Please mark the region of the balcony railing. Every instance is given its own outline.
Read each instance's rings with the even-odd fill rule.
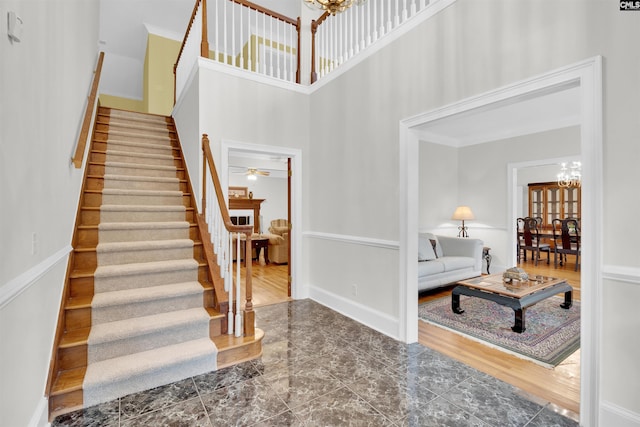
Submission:
[[[204,57],[220,63],[290,82],[300,82],[300,18],[293,19],[245,0],[197,0],[174,68],[175,80],[175,97],[180,95],[198,58]]]

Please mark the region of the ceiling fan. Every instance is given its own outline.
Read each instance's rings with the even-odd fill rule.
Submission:
[[[261,170],[257,168],[246,168],[246,171],[242,172],[235,172],[238,173],[242,173],[247,176],[247,179],[252,180],[256,180],[258,175],[259,176],[269,176],[270,172],[269,171]]]

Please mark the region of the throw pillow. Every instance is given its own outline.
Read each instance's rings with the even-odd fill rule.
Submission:
[[[437,251],[437,240],[433,239],[429,239],[434,253],[437,259],[439,257]]]
[[[433,248],[428,238],[420,237],[419,238],[418,257],[418,261],[428,261],[436,259],[436,255]]]

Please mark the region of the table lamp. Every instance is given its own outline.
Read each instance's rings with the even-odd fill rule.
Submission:
[[[455,210],[453,214],[451,219],[456,220],[462,220],[462,225],[458,227],[459,231],[458,237],[465,237],[465,238],[469,237],[467,232],[467,228],[465,225],[465,220],[474,220],[475,217],[469,206],[458,206]]]

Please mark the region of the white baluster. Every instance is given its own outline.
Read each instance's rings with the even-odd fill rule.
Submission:
[[[269,46],[269,63],[270,61],[269,68],[269,75],[273,77],[273,19],[270,19],[270,25]]]
[[[230,335],[234,334],[234,325],[233,302],[233,292],[234,290],[233,281],[231,277],[231,282],[228,290],[229,296],[228,319],[228,334]],[[236,242],[237,246],[237,250],[236,263],[239,267],[240,262],[239,253],[240,252],[239,245],[240,244],[239,239],[240,234],[238,232],[237,235]],[[229,242],[231,249],[232,247],[232,237]]]
[[[355,12],[353,7],[348,10],[349,14],[349,24],[350,24],[348,29],[349,31],[349,57],[353,57],[354,53],[354,16]]]
[[[296,68],[293,63],[297,62],[296,60],[296,56],[292,53],[295,45],[296,55],[298,54],[298,49],[296,41],[294,34],[297,34],[293,25],[289,25],[289,69],[291,70],[289,73],[289,80],[295,83],[296,79]]]
[[[237,235],[237,260],[236,293],[236,304],[235,327],[235,336],[240,337],[242,333],[241,299],[241,266],[240,239],[241,235],[239,232]],[[245,262],[248,263],[253,261],[251,259],[247,259],[246,248],[249,242],[246,239],[245,244]],[[233,300],[230,295],[229,301],[232,305]]]
[[[253,37],[251,29],[251,9],[247,7],[247,56],[248,54],[247,63],[247,70],[254,71],[253,66],[253,62],[252,57],[254,53]]]
[[[417,12],[417,7],[416,0],[411,0],[410,10],[411,16],[414,16]]]
[[[371,7],[372,2],[368,2],[364,5],[367,9],[367,29],[366,33],[367,35],[366,42],[366,46],[369,46],[372,42],[372,34],[376,30],[372,31],[372,25],[371,15],[372,5]],[[374,29],[376,25],[373,25]]]
[[[427,3],[427,0],[420,0],[420,10],[422,10],[426,7]]]
[[[391,31],[393,27],[392,20],[391,21],[392,13],[392,6],[391,1],[388,1],[387,4],[388,8],[387,25],[387,33]],[[395,10],[396,16],[395,14],[394,22],[398,17],[398,0],[395,0]]]
[[[372,0],[373,6],[373,37],[372,41],[374,42],[379,39],[378,38],[378,1],[376,0]]]
[[[227,61],[227,33],[228,35],[227,26],[227,1],[223,0],[223,6],[224,4],[223,11],[223,51],[224,49],[223,56],[223,61],[226,65]]]
[[[360,10],[360,16],[359,23],[360,21],[358,37],[359,35],[358,47],[359,45],[358,51],[365,48],[365,13],[364,6],[361,6],[359,10]]]
[[[402,22],[406,21],[406,20],[408,17],[407,0],[403,0],[402,20]]]
[[[243,69],[245,69],[244,60],[244,44],[243,39],[244,41],[243,24],[243,7],[244,6],[240,5],[239,14],[240,12],[239,35],[240,38],[239,43],[240,50],[239,59],[239,64],[238,66]]]

